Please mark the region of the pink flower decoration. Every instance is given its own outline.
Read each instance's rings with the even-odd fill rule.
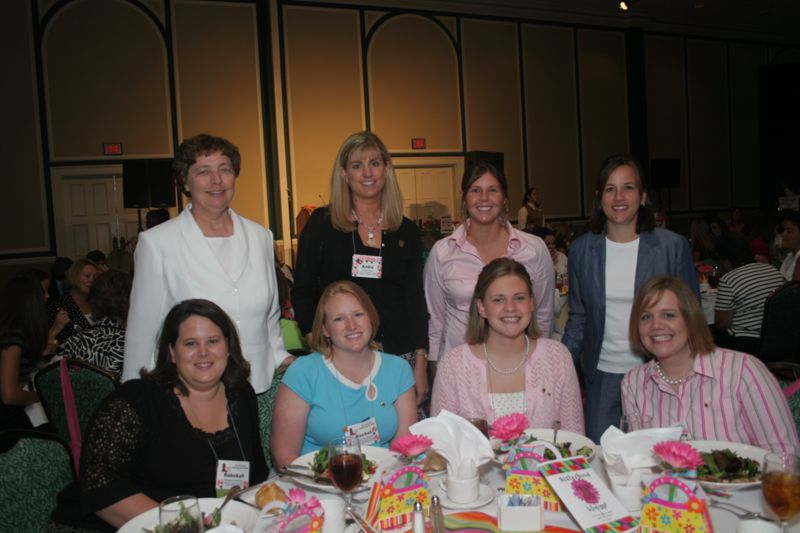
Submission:
[[[391,445],[390,449],[403,455],[409,457],[414,457],[423,453],[432,446],[433,442],[429,437],[422,435],[407,434],[395,440]]]
[[[490,436],[494,437],[503,441],[510,441],[518,439],[528,427],[528,421],[526,416],[520,413],[514,413],[497,418],[493,424],[489,432]]]
[[[600,497],[599,491],[589,482],[583,479],[573,480],[571,484],[571,488],[574,495],[581,500],[589,504],[599,503]]]
[[[306,492],[302,489],[293,488],[289,490],[287,501],[287,506],[300,506],[304,504],[306,500]]]
[[[658,443],[653,446],[653,452],[664,462],[674,469],[693,469],[705,463],[704,462],[699,452],[688,443],[676,441],[664,441]]]

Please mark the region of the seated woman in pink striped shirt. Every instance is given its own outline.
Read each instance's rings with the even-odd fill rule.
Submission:
[[[433,389],[431,414],[436,416],[443,408],[467,418],[483,419],[490,423],[500,416],[521,412],[528,418],[530,427],[552,427],[554,421],[560,421],[561,428],[584,435],[583,409],[577,377],[570,353],[561,343],[540,336],[534,316],[534,303],[531,279],[525,267],[517,261],[504,257],[493,260],[483,268],[478,278],[471,302],[465,344],[453,348],[440,359]]]
[[[672,277],[653,277],[641,287],[634,300],[629,327],[631,347],[652,360],[628,372],[622,382],[622,401],[624,414],[637,420],[647,420],[646,426],[660,427],[683,423],[687,428],[691,439],[724,441],[745,443],[773,451],[800,452],[796,428],[785,398],[775,378],[761,361],[751,355],[715,347],[701,308],[694,294],[682,280]]]

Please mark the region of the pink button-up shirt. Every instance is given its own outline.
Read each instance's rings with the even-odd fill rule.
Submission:
[[[453,348],[464,343],[464,337],[467,327],[469,308],[478,276],[485,265],[474,245],[467,241],[468,220],[450,235],[436,242],[426,262],[424,278],[426,299],[429,315],[429,359],[435,361]],[[536,322],[544,337],[549,337],[552,331],[553,319],[555,276],[552,261],[546,246],[540,238],[513,228],[510,224],[506,222],[509,235],[506,256],[524,265],[532,280]]]
[[[776,379],[761,361],[750,355],[719,348],[710,354],[696,357],[693,370],[688,379],[678,386],[677,392],[658,375],[653,361],[627,372],[621,385],[624,414],[636,413],[651,418],[650,424],[656,428],[684,422],[691,438],[697,440],[714,440],[745,443],[774,451],[788,451],[796,454],[800,449],[797,431],[785,398]]]

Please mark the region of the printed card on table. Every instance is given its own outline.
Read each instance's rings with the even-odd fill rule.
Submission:
[[[567,508],[585,533],[612,532],[624,532],[636,527],[638,522],[615,497],[596,471],[592,469],[587,459],[582,456],[567,458],[540,464],[540,470],[561,500],[563,506]]]

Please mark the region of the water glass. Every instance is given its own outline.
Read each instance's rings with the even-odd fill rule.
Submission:
[[[159,506],[159,525],[167,531],[181,531],[181,533],[200,533],[204,532],[202,517],[197,497],[186,495],[180,495],[164,499]]]

